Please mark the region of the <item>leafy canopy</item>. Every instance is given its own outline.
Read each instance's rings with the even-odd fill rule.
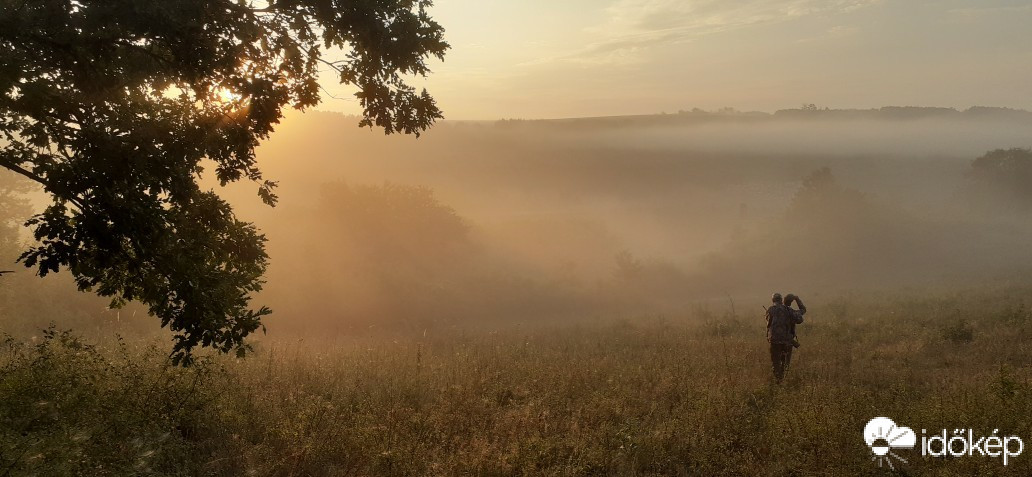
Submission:
[[[81,289],[112,297],[115,306],[137,299],[175,333],[173,361],[189,364],[191,350],[200,345],[243,354],[245,336],[259,328],[268,308],[250,309],[250,295],[260,289],[267,262],[263,237],[253,225],[236,219],[230,206],[213,192],[199,187],[202,160],[210,159],[221,184],[245,179],[256,183],[262,201],[275,205],[274,182],[264,179],[253,154],[257,143],[271,134],[285,107],[308,108],[320,102],[319,69],[335,70],[342,84],[354,85],[364,113],[361,125],[417,135],[442,115],[427,91],[418,92],[403,79],[428,74],[427,59],[444,56],[443,28],[427,15],[430,0],[69,0],[0,0],[0,165],[42,184],[53,202],[29,222],[37,241],[20,259],[43,275],[67,267]]]
[[[1025,148],[994,149],[974,160],[967,174],[976,187],[975,192],[981,200],[990,197],[996,199],[993,204],[997,209],[1025,212],[1032,211],[1032,149]]]

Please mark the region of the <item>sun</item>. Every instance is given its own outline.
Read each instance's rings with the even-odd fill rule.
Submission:
[[[225,88],[220,88],[217,92],[217,97],[220,102],[229,104],[236,103],[240,101],[242,97],[241,95],[230,90]]]

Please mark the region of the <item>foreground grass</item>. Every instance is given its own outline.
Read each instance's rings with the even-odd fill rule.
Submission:
[[[31,343],[8,339],[0,353],[0,475],[885,475],[890,472],[873,465],[860,433],[869,418],[885,415],[918,430],[965,427],[1018,435],[1032,446],[1032,343],[1032,317],[1022,303],[1023,291],[1004,290],[986,294],[887,299],[875,303],[846,299],[811,304],[811,320],[800,329],[803,341],[786,384],[772,385],[761,319],[702,314],[683,321],[653,319],[607,325],[507,331],[430,333],[413,338],[357,340],[331,347],[266,342],[248,359],[210,358],[189,369],[172,368],[158,349],[123,343],[93,348],[69,334],[50,331]],[[931,459],[910,451],[902,472],[912,475],[1032,475],[1032,448],[1003,467],[1001,460],[982,457]]]

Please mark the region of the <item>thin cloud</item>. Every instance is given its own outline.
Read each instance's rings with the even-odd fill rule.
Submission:
[[[1022,5],[1018,6],[997,6],[979,7],[957,8],[946,11],[951,14],[969,16],[987,14],[1012,13],[1017,13],[1032,12],[1032,5]]]
[[[831,39],[842,38],[854,35],[861,31],[859,27],[853,26],[839,25],[828,29],[822,34],[807,38],[803,38],[796,41],[798,43],[810,43],[820,41],[826,41]]]
[[[706,35],[756,25],[777,23],[809,15],[846,13],[878,3],[882,0],[744,0],[737,1],[703,0],[619,0],[606,9],[608,20],[603,24],[588,30],[599,35],[601,39],[572,54],[560,58],[571,62],[582,63],[604,63],[613,58],[621,59],[627,57],[629,52],[640,58],[639,52],[658,46],[685,43]]]

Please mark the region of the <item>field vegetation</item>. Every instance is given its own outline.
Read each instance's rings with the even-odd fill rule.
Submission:
[[[94,343],[52,328],[27,339],[7,338],[0,355],[0,473],[12,475],[889,475],[871,461],[860,432],[869,418],[886,415],[917,430],[962,427],[1028,437],[1032,428],[1032,340],[1029,287],[1003,284],[976,289],[813,298],[808,303],[812,311],[800,329],[803,342],[785,384],[773,385],[760,314],[698,306],[691,314],[620,321],[489,329],[434,329],[408,335],[368,335],[341,340],[261,341],[250,358],[209,357],[186,369],[171,366],[163,342],[104,340]],[[1004,467],[999,459],[974,457],[951,459],[921,458],[915,449],[900,469],[910,475],[1029,475],[1032,458],[1021,455]]]

